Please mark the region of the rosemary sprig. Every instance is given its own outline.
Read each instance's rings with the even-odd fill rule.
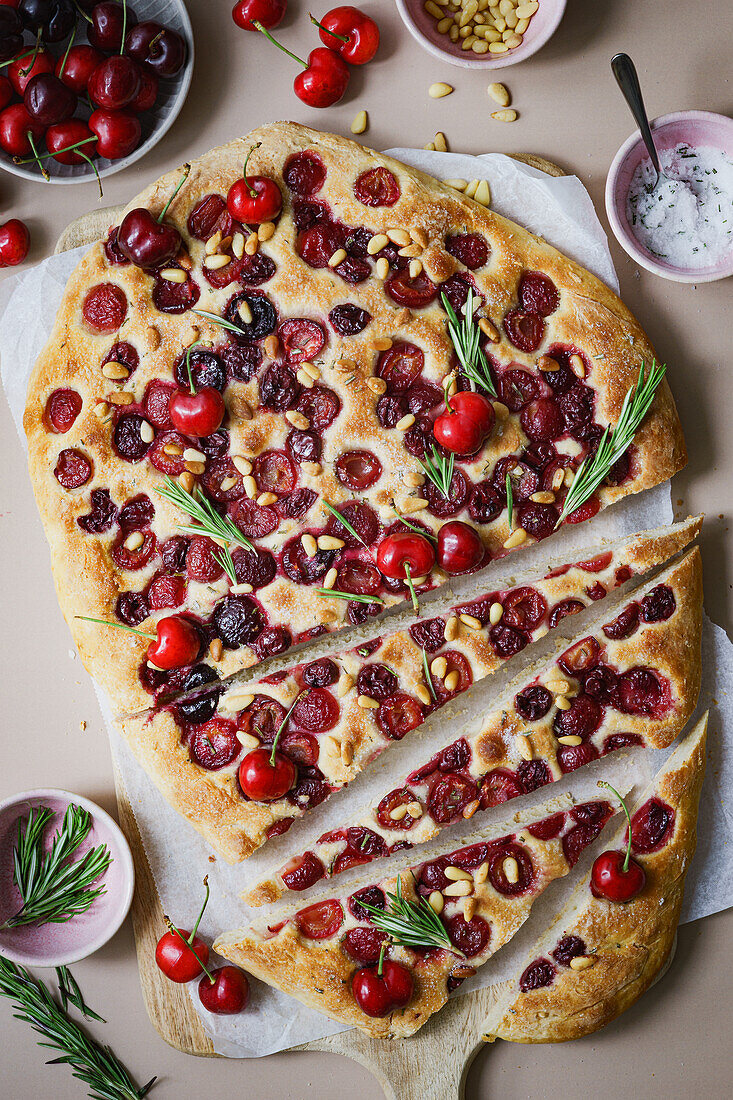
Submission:
[[[280,738],[298,702],[310,693],[307,689],[298,694],[287,711],[280,725],[274,738],[269,763],[274,768],[277,745]]]
[[[127,1070],[110,1049],[95,1042],[77,1025],[57,1003],[46,985],[34,977],[25,969],[0,956],[0,994],[13,1000],[14,1018],[30,1023],[35,1032],[43,1037],[38,1045],[60,1052],[59,1057],[49,1060],[49,1064],[66,1064],[71,1067],[73,1076],[86,1084],[93,1100],[143,1100],[156,1081],[155,1076],[142,1087],[137,1087]]]
[[[70,859],[90,832],[92,821],[90,812],[72,802],[67,809],[48,853],[44,848],[44,833],[55,812],[46,807],[32,807],[27,819],[18,820],[18,836],[14,854],[14,880],[23,902],[19,911],[4,922],[1,929],[13,928],[35,923],[64,923],[87,910],[107,890],[104,885],[92,885],[112,863],[112,856],[104,843],[90,850],[80,859],[74,862]]]
[[[345,529],[365,547],[367,545],[350,522],[327,500],[323,497],[322,503],[325,508],[343,525]]]
[[[225,546],[217,550],[212,550],[212,556],[224,571],[232,585],[237,585],[236,572],[232,556],[229,547]]]
[[[480,389],[488,392],[490,396],[496,398],[497,394],[490,375],[488,363],[480,344],[481,331],[474,319],[474,296],[473,289],[469,287],[468,297],[463,310],[463,318],[460,320],[445,293],[440,294],[443,306],[448,316],[447,329],[464,374]]]
[[[380,597],[372,595],[363,595],[345,592],[335,589],[319,588],[315,590],[318,595],[325,598],[333,597],[365,603],[373,603],[382,604],[383,602]]]
[[[179,524],[178,528],[185,533],[208,536],[214,539],[243,546],[254,552],[255,546],[242,533],[227,516],[221,516],[206,497],[196,488],[196,495],[188,492],[172,478],[166,476],[164,488],[155,488],[158,494],[183,511],[194,521],[194,525]]]
[[[585,458],[579,467],[567,494],[556,527],[560,525],[567,516],[581,506],[600,486],[607,476],[615,462],[623,455],[632,442],[635,434],[650,408],[657,389],[666,372],[666,365],[659,366],[654,362],[646,379],[644,363],[641,365],[636,385],[627,391],[615,428],[607,427],[594,455]]]
[[[198,309],[193,309],[192,312],[227,331],[235,334],[240,337],[245,336],[243,329],[222,317],[214,313]]]
[[[364,909],[369,912],[372,923],[380,930],[388,934],[393,942],[407,947],[426,948],[437,947],[456,951],[446,929],[436,913],[424,898],[420,897],[414,902],[403,898],[402,893],[401,877],[398,877],[395,894],[387,894],[388,908],[384,910],[362,903]]]
[[[392,506],[395,513],[400,521],[409,529],[416,533],[417,533],[433,542],[437,542],[437,536],[431,532],[411,522],[395,508],[393,502]]]
[[[437,701],[437,697],[434,686],[428,662],[426,650],[422,647],[422,658],[423,672],[426,683],[433,701]]]
[[[452,451],[446,459],[441,455],[433,442],[432,447],[432,458],[426,454],[424,459],[417,459],[425,474],[445,498],[449,500],[454,468],[455,456]]]
[[[64,1011],[68,1013],[68,1005],[72,1004],[87,1019],[92,1019],[102,1023],[107,1021],[88,1006],[76,981],[67,966],[55,967],[59,990],[59,997]]]
[[[510,472],[507,472],[505,480],[507,501],[508,522],[510,529],[513,527],[513,487]]]

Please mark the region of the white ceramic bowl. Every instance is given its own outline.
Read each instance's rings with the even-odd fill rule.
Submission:
[[[193,73],[194,57],[193,35],[190,19],[183,0],[133,0],[133,6],[138,22],[151,20],[167,26],[176,31],[185,39],[187,46],[187,59],[181,71],[172,79],[160,79],[157,100],[152,110],[139,115],[143,132],[141,143],[129,156],[114,161],[96,157],[94,161],[101,178],[116,173],[138,160],[154,147],[172,125],[180,111],[188,93]],[[44,161],[52,184],[71,184],[95,180],[95,175],[91,167],[85,162],[80,165],[62,165],[52,157]],[[37,164],[16,165],[8,154],[0,149],[0,168],[28,180],[46,183]],[[79,18],[75,44],[86,42],[85,21]],[[58,53],[59,47],[54,47],[54,52]]]
[[[424,10],[424,0],[396,0],[397,8],[405,25],[416,40],[429,52],[440,59],[460,67],[472,69],[499,69],[516,64],[536,53],[552,36],[562,20],[567,0],[539,0],[539,8],[532,17],[520,45],[504,54],[475,54],[471,50],[463,51],[459,43],[453,44],[447,36],[440,34],[436,28],[436,19]]]
[[[78,851],[83,852],[102,843],[106,844],[112,856],[112,862],[103,876],[106,892],[95,901],[88,911],[64,923],[22,926],[0,931],[0,955],[22,965],[51,967],[71,964],[85,958],[103,946],[117,932],[129,911],[133,895],[135,878],[133,860],[127,840],[117,824],[103,809],[85,797],[58,789],[35,789],[12,796],[0,803],[0,924],[18,909],[20,897],[13,883],[13,856],[19,818],[27,816],[31,806],[46,806],[57,812],[45,833],[47,844],[59,827],[66,808],[72,802],[83,807],[92,815],[92,828]]]

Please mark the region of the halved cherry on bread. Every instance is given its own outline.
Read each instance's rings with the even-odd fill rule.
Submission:
[[[619,798],[624,813],[629,823],[629,828],[626,852],[609,850],[600,854],[594,862],[591,874],[591,891],[595,897],[619,903],[625,903],[631,901],[641,893],[646,883],[646,876],[644,870],[638,862],[631,857],[632,843],[631,817],[624,801],[615,789],[606,781],[599,781],[599,786],[609,789]]]
[[[436,441],[447,450],[460,455],[473,454],[479,450],[492,431],[495,420],[495,414],[491,402],[481,394],[470,391],[463,391],[452,396],[448,401],[446,410],[434,421],[433,430]]]
[[[280,214],[282,207],[282,195],[276,182],[269,177],[257,175],[247,176],[247,165],[252,154],[262,143],[257,143],[250,148],[243,166],[242,177],[235,181],[229,189],[227,196],[227,208],[232,217],[245,224],[259,224],[273,220]]]

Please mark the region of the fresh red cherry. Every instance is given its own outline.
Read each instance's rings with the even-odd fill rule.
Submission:
[[[645,872],[639,863],[631,857],[632,844],[631,829],[631,817],[625,802],[617,791],[607,782],[599,781],[598,786],[611,790],[619,800],[628,823],[628,835],[626,851],[606,851],[600,854],[594,862],[591,874],[591,890],[595,897],[604,898],[613,902],[626,903],[639,895],[644,888],[646,880]]]
[[[15,103],[5,108],[0,114],[0,147],[11,156],[23,157],[32,152],[31,142],[40,139],[44,135],[46,127],[31,117],[22,103]]]
[[[296,76],[293,86],[296,95],[307,105],[318,108],[323,108],[333,105],[341,99],[347,87],[350,75],[348,66],[341,56],[333,50],[322,47],[318,47],[311,51],[306,62],[300,57],[288,50],[271,35],[260,22],[255,20],[252,24],[281,50],[302,66],[304,70]]]
[[[379,967],[366,967],[356,972],[352,980],[352,992],[357,1003],[364,1013],[372,1017],[384,1017],[396,1008],[404,1007],[412,997],[414,989],[414,983],[411,972],[401,964],[387,959],[381,960]]]
[[[372,18],[353,6],[345,5],[330,10],[321,20],[311,19],[320,29],[319,33],[321,40],[325,45],[338,52],[345,60],[354,65],[363,65],[373,58],[379,46],[380,35],[378,26]]]
[[[147,21],[138,24],[131,29],[125,38],[125,53],[139,63],[154,72],[158,77],[170,78],[176,75],[185,63],[187,51],[184,39],[176,32],[155,22]]]
[[[176,227],[164,221],[165,215],[187,178],[191,167],[187,165],[176,187],[157,218],[146,208],[135,208],[128,213],[121,222],[117,235],[118,246],[125,256],[134,264],[144,269],[150,269],[159,267],[174,259],[178,253],[182,243],[181,235]]]
[[[224,400],[220,392],[212,387],[205,387],[197,392],[182,390],[174,393],[169,402],[169,415],[175,429],[185,435],[202,438],[213,434],[220,427],[226,411]]]
[[[389,959],[384,959],[382,965],[382,977],[395,1007],[403,1007],[411,1000],[414,990],[414,983],[412,975],[409,969],[401,964]]]
[[[296,767],[289,757],[278,751],[273,752],[267,748],[259,748],[248,753],[241,762],[239,770],[239,782],[243,792],[251,801],[268,802],[282,798],[296,783]]]
[[[266,29],[273,29],[279,25],[283,18],[287,7],[287,0],[238,0],[232,10],[232,17],[237,26],[244,30],[256,32],[258,28],[252,24],[258,20]]]
[[[438,443],[451,452],[462,455],[474,454],[483,444],[493,429],[495,417],[494,409],[490,401],[480,393],[463,390],[450,398],[446,411],[436,418],[433,427],[434,436]]]
[[[273,220],[280,214],[282,207],[282,195],[278,186],[274,180],[266,176],[247,176],[247,165],[253,151],[259,147],[259,143],[250,149],[244,164],[242,175],[229,189],[227,196],[227,208],[234,219],[247,224],[259,224]]]
[[[141,79],[139,66],[129,57],[117,55],[104,59],[91,74],[88,84],[88,93],[93,105],[114,110],[124,108],[133,102],[140,91]]]
[[[0,267],[16,266],[24,261],[28,253],[30,242],[30,234],[25,224],[20,219],[11,219],[0,225]]]
[[[89,79],[92,73],[104,59],[102,53],[86,43],[71,47],[67,55],[59,59],[55,69],[55,75],[78,95],[85,93]]]
[[[201,639],[195,626],[190,620],[181,615],[170,615],[158,620],[156,624],[157,637],[148,648],[147,657],[157,668],[168,670],[187,666],[195,661],[201,647]]]
[[[48,127],[45,137],[46,147],[59,163],[71,165],[84,163],[84,157],[94,156],[96,139],[90,132],[88,127],[82,119],[73,118]],[[79,145],[78,149],[72,148]]]
[[[23,103],[29,115],[41,125],[47,126],[71,117],[76,109],[77,97],[64,83],[51,73],[41,73],[27,83],[23,96]]]
[[[53,73],[55,68],[55,59],[48,51],[40,49],[35,57],[24,52],[8,66],[7,74],[17,94],[22,97],[26,86],[35,76],[45,73]]]
[[[250,990],[246,975],[236,967],[228,965],[211,971],[211,978],[205,974],[201,977],[198,988],[199,998],[204,1008],[213,1014],[224,1015],[237,1014],[245,1008],[249,1000]]]
[[[118,2],[103,2],[95,5],[91,12],[91,23],[88,27],[87,36],[92,46],[100,50],[117,53],[121,50],[124,27],[129,31],[136,22],[136,16],[128,4],[126,14],[126,23],[123,5]]]
[[[429,573],[435,562],[435,552],[430,541],[422,535],[407,530],[395,532],[385,537],[379,545],[377,552],[377,566],[384,575],[392,579],[404,580],[409,578],[422,577]]]
[[[141,125],[136,115],[127,110],[114,111],[104,108],[98,108],[91,115],[88,121],[89,129],[96,134],[98,139],[97,149],[99,156],[113,160],[128,156],[139,144],[142,132]]]
[[[453,575],[467,572],[477,567],[484,558],[484,546],[476,529],[463,521],[454,520],[443,524],[438,533],[437,556],[438,564],[449,574]]]
[[[192,931],[178,928],[165,917],[168,930],[158,941],[155,953],[156,962],[160,970],[172,981],[179,983],[186,983],[201,975],[206,969],[209,957],[209,946],[196,934],[209,898],[208,876],[204,878],[205,894],[204,902]]]

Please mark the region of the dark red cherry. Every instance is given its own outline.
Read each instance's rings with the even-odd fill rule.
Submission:
[[[147,269],[159,267],[174,259],[178,253],[182,243],[179,231],[173,226],[164,222],[160,224],[150,211],[144,208],[135,208],[125,216],[118,230],[118,246],[125,256],[133,263],[142,268]]]
[[[296,913],[294,919],[299,931],[308,938],[318,940],[330,938],[337,934],[344,920],[344,913],[341,903],[335,899],[330,899],[314,904]]]
[[[253,801],[262,802],[270,802],[282,798],[295,784],[297,776],[296,766],[289,757],[275,749],[274,762],[271,763],[271,749],[259,748],[252,751],[245,756],[240,765],[238,775],[240,785],[244,794]]]
[[[90,45],[84,44],[72,46],[65,58],[61,57],[55,65],[55,75],[77,95],[84,95],[91,74],[104,59],[102,53]]]
[[[232,184],[227,194],[227,207],[232,217],[245,224],[259,224],[276,219],[282,210],[282,196],[276,181],[269,177],[258,175],[247,175],[246,171],[249,158],[256,147],[250,150],[244,164],[243,175]]]
[[[243,1010],[248,1003],[250,994],[249,983],[244,972],[236,967],[228,965],[211,971],[211,979],[206,973],[201,977],[198,988],[199,998],[204,1008],[211,1013],[219,1015],[233,1015]]]
[[[34,77],[42,73],[53,73],[55,68],[55,60],[52,54],[44,49],[40,49],[35,57],[22,55],[16,58],[7,68],[7,75],[13,88],[18,95],[22,97],[26,86]]]
[[[627,861],[626,853],[619,851],[606,851],[597,857],[593,865],[591,877],[591,889],[594,895],[614,902],[625,903],[639,895],[645,886],[646,878],[643,868],[632,858]]]
[[[391,171],[384,167],[378,167],[368,170],[360,175],[354,183],[354,194],[358,201],[369,207],[392,206],[398,201],[401,192],[397,179]]]
[[[225,414],[224,399],[219,391],[211,387],[206,387],[193,394],[186,390],[174,393],[169,402],[170,418],[175,428],[183,434],[195,437],[207,437],[217,431],[221,424]]]
[[[175,76],[185,64],[187,50],[185,41],[176,31],[152,21],[145,21],[132,26],[125,39],[125,53],[140,64],[146,66],[159,77],[168,78]],[[128,28],[131,24],[128,12]]]
[[[529,353],[535,352],[539,347],[544,336],[545,325],[541,314],[517,308],[510,311],[504,318],[504,327],[507,335],[512,344],[520,350]]]
[[[111,53],[116,53],[120,51],[122,45],[123,29],[125,22],[125,13],[122,4],[106,0],[93,7],[91,14],[91,22],[88,26],[87,35],[89,41],[96,49]],[[126,17],[127,21],[126,25],[129,29],[136,21],[136,17],[131,8],[127,4]]]
[[[374,485],[379,479],[382,473],[382,466],[378,459],[370,451],[362,450],[354,450],[342,453],[336,460],[334,465],[336,474],[340,482],[350,489],[356,491],[362,491]]]
[[[71,117],[76,109],[77,97],[64,83],[51,73],[41,73],[28,83],[23,94],[23,103],[30,117],[36,122],[46,127]]]
[[[111,111],[105,108],[98,108],[91,115],[88,121],[89,129],[98,136],[97,151],[101,157],[113,160],[128,156],[139,144],[142,133],[140,121],[135,114],[128,110]]]
[[[88,83],[88,94],[95,106],[111,109],[119,109],[128,106],[138,95],[141,85],[140,68],[131,58],[119,55],[114,55],[103,60],[91,74]]]
[[[435,562],[435,554],[432,544],[423,536],[410,531],[397,531],[385,537],[379,545],[377,552],[377,564],[380,570],[386,577],[402,580],[406,579],[409,570],[411,577],[422,577],[429,573]]]
[[[451,575],[467,572],[477,567],[483,559],[485,550],[481,539],[475,528],[465,522],[454,520],[443,524],[438,533],[437,554],[438,565]]]
[[[54,155],[54,159],[63,164],[71,165],[84,163],[84,156],[89,157],[94,155],[96,148],[96,142],[87,125],[80,119],[72,118],[52,125],[46,130],[45,140],[48,151]],[[73,150],[69,147],[85,141],[80,150]]]

